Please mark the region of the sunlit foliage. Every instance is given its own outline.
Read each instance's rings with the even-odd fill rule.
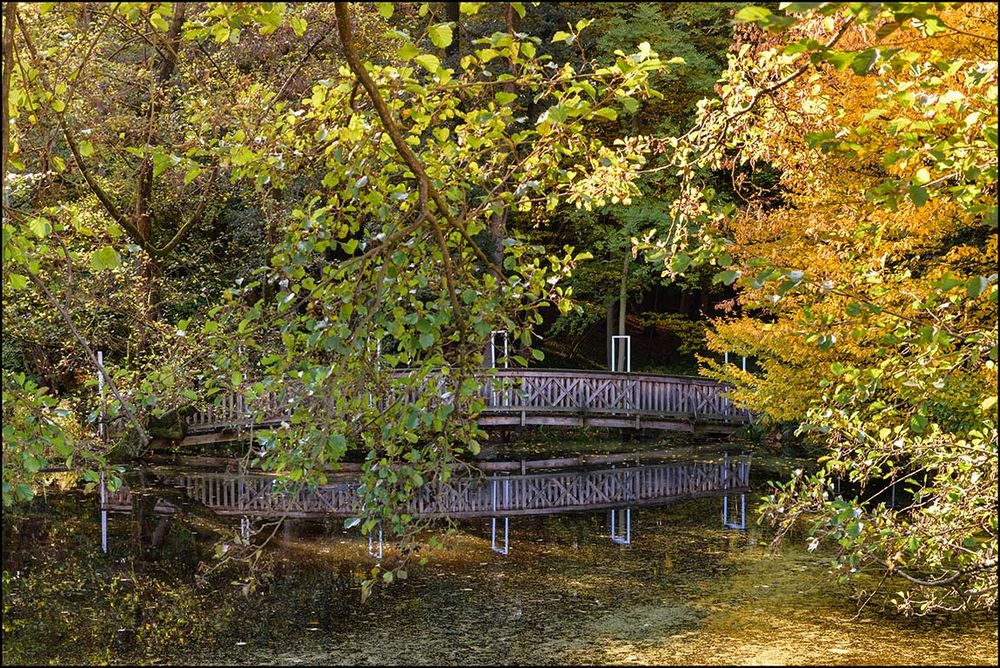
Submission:
[[[827,451],[819,471],[776,489],[765,505],[765,513],[783,527],[810,517],[816,541],[828,538],[837,549],[836,570],[844,582],[871,573],[868,587],[893,586],[899,608],[910,613],[996,605],[997,499],[997,153],[997,10],[990,5],[933,6],[917,3],[847,5],[790,3],[779,13],[755,7],[740,11],[736,18],[766,29],[747,32],[720,84],[721,99],[704,101],[695,128],[666,144],[689,186],[676,204],[673,236],[649,247],[672,268],[707,261],[720,266],[715,281],[738,286],[740,315],[716,321],[709,348],[751,357],[757,363],[748,371],[705,358],[708,375],[733,384],[733,397],[769,421],[801,423],[801,431]],[[745,207],[715,207],[695,168],[727,169],[749,189]],[[838,479],[861,487],[860,498],[846,498],[836,492]],[[765,165],[779,174],[777,182],[765,188],[754,180]],[[896,483],[903,505],[887,508],[888,490]]]

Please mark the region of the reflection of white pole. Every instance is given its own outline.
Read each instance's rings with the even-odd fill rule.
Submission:
[[[100,473],[100,494],[101,516],[101,538],[102,550],[105,555],[108,552],[107,545],[107,524],[106,493],[104,473],[102,470]]]
[[[373,536],[371,531],[368,536],[369,548],[369,555],[381,561],[383,554],[383,537],[381,525],[380,523],[378,526],[378,549],[376,553],[373,543]]]

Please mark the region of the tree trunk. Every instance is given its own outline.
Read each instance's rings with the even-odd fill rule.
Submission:
[[[620,286],[619,297],[618,322],[618,336],[625,336],[626,332],[627,281],[631,254],[630,249],[626,249]],[[624,340],[619,340],[618,353],[618,359],[615,366],[616,370],[620,372],[626,370],[626,349],[624,344]]]
[[[445,2],[446,15],[449,21],[455,23],[452,43],[446,48],[445,55],[448,57],[458,54],[460,49],[460,27],[461,23],[460,4],[459,2]]]
[[[501,211],[491,214],[488,225],[488,229],[491,240],[491,247],[490,251],[491,259],[497,266],[503,267],[503,242],[506,236],[506,230],[509,210],[505,205]],[[517,17],[512,5],[508,3],[506,10],[506,26],[509,34],[514,37],[517,31]],[[508,62],[510,73],[514,78],[519,74],[515,59],[510,56]],[[511,80],[504,83],[502,87],[505,92],[517,95],[517,89]],[[516,101],[516,96],[515,100],[510,102],[508,106],[514,105]],[[515,155],[509,156],[516,160],[519,156]],[[457,7],[458,3],[448,3],[453,4]]]
[[[8,207],[6,180],[9,155],[9,136],[8,111],[6,107],[9,103],[10,74],[13,68],[13,48],[17,6],[17,2],[8,2],[4,8],[3,21],[2,92],[2,102],[5,106],[2,116],[2,169],[0,185],[3,189],[2,196],[2,203],[4,207]]]
[[[606,323],[606,359],[609,370],[614,366],[612,357],[613,351],[612,345],[615,328],[615,323],[616,301],[612,300],[607,304]]]
[[[166,36],[162,59],[156,72],[156,93],[162,97],[166,96],[165,88],[176,68],[180,43],[180,32],[186,17],[187,3],[176,3],[172,21]],[[152,197],[153,181],[153,168],[152,159],[147,156],[141,164],[137,180],[135,211],[135,224],[140,236],[149,243],[153,243]],[[143,296],[143,316],[146,323],[159,321],[161,316],[159,305],[159,293],[156,282],[157,278],[160,273],[160,265],[157,258],[147,253],[143,258],[140,268],[140,283]],[[159,104],[155,94],[150,100],[151,111],[150,120],[151,127],[146,140],[152,143]],[[142,327],[138,348],[140,351],[145,349],[149,334],[149,327]]]

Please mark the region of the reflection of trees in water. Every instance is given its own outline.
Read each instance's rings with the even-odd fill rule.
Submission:
[[[359,600],[361,572],[355,563],[312,560],[296,563],[276,551],[264,551],[258,565],[261,587],[245,596],[237,583],[246,574],[241,565],[211,570],[213,549],[219,536],[180,513],[173,516],[154,513],[157,493],[140,493],[131,516],[112,512],[108,557],[101,554],[97,500],[70,493],[40,497],[24,512],[3,514],[3,663],[98,663],[177,658],[196,647],[233,647],[236,641],[279,640],[315,623],[324,632],[342,629]]]

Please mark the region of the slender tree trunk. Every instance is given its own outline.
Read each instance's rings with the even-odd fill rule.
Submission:
[[[82,32],[86,34],[90,28],[92,13],[92,8],[91,3],[85,2],[80,4],[79,11],[79,16],[77,22],[78,26]]]
[[[499,267],[503,267],[503,242],[505,238],[508,218],[508,209],[505,205],[502,210],[491,215],[488,224],[488,229],[491,239],[491,259]],[[509,2],[506,9],[506,26],[509,34],[514,37],[517,31],[517,15]],[[503,90],[516,96],[518,90],[511,80],[502,85]],[[518,68],[515,60],[511,57],[507,59],[512,77],[518,76]],[[518,155],[511,155],[510,158],[517,159]],[[516,99],[507,105],[512,105],[516,103]]]
[[[162,51],[163,55],[156,72],[153,98],[149,102],[151,106],[151,123],[155,132],[155,123],[159,112],[160,102],[156,97],[166,97],[166,88],[176,68],[180,43],[181,28],[186,19],[187,3],[176,3],[172,21],[165,38],[165,47]],[[147,157],[141,165],[137,181],[135,213],[136,228],[140,236],[152,245],[154,229],[152,215],[153,166],[151,158]],[[159,321],[161,317],[157,279],[161,272],[160,262],[157,258],[147,253],[143,258],[140,269],[141,288],[143,292],[143,316],[146,323]],[[144,350],[148,339],[149,327],[143,327],[138,349]],[[147,140],[152,141],[154,134],[152,130]]]
[[[17,2],[8,2],[4,8],[3,18],[2,95],[2,102],[4,106],[2,116],[2,174],[0,174],[0,186],[3,190],[2,203],[4,207],[8,206],[6,180],[9,155],[9,137],[8,110],[10,86],[10,77],[13,66],[13,48],[17,6]]]
[[[613,368],[613,338],[615,331],[616,300],[612,300],[607,304],[606,321],[606,354],[607,364],[609,369]]]
[[[458,54],[460,50],[460,31],[461,23],[460,2],[445,2],[446,15],[449,21],[455,23],[455,27],[453,31],[453,39],[451,44],[446,48],[445,55],[448,57]]]

